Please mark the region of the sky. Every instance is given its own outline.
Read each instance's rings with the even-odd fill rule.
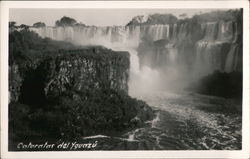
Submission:
[[[82,22],[84,24],[89,25],[102,26],[125,25],[134,17],[138,15],[147,15],[157,13],[170,13],[178,17],[181,14],[186,13],[190,17],[196,14],[208,12],[215,10],[216,9],[27,9],[19,8],[17,9],[10,9],[9,20],[17,22],[17,25],[24,24],[28,25],[32,25],[37,22],[44,22],[48,26],[54,26],[56,20],[58,20],[64,16],[67,16],[73,18],[78,22]]]

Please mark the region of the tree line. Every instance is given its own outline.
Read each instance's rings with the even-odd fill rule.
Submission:
[[[81,22],[77,22],[75,19],[65,16],[64,15],[61,19],[56,21],[55,24],[56,27],[60,27],[75,26],[87,26]],[[15,21],[11,21],[10,23],[9,21],[9,28],[11,29],[15,29],[19,28],[24,29],[28,29],[30,27],[34,27],[39,28],[46,27],[46,24],[43,22],[37,22],[35,23],[31,26],[24,24],[22,24],[18,26],[16,22]]]

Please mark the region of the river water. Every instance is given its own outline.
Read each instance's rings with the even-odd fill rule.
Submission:
[[[171,93],[161,92],[155,92],[157,93],[142,94],[136,97],[145,101],[154,109],[156,116],[152,121],[147,121],[143,127],[130,131],[118,137],[115,137],[100,135],[82,138],[90,142],[98,141],[97,150],[206,150],[210,149],[221,150],[237,150],[241,149],[241,131],[242,127],[241,120],[241,113],[237,111],[233,111],[226,108],[231,107],[239,107],[239,104],[231,100],[222,98],[197,94],[186,92]]]

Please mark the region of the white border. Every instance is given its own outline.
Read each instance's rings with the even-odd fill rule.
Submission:
[[[1,130],[1,158],[19,158],[17,159],[28,158],[249,158],[249,116],[249,1],[73,1],[52,1],[15,1],[2,1],[1,4],[1,65]],[[219,151],[215,150],[199,151],[196,150],[192,151],[86,151],[82,152],[78,151],[58,152],[8,152],[8,131],[7,133],[8,127],[8,34],[9,8],[139,8],[146,8],[150,9],[165,8],[177,8],[175,9],[194,8],[243,8],[244,15],[243,18],[243,127],[242,131],[243,139],[242,150],[229,151],[225,150]]]

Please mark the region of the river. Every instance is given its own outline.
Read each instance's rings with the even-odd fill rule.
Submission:
[[[226,107],[239,107],[238,103],[232,100],[216,97],[203,95],[187,92],[170,93],[164,92],[157,92],[155,93],[142,94],[136,98],[145,100],[154,110],[156,115],[156,117],[151,121],[147,121],[143,127],[133,130],[118,137],[115,137],[100,135],[89,137],[85,137],[84,140],[92,141],[98,141],[97,150],[212,150],[210,149],[219,150],[237,150],[241,149],[241,137],[242,122],[241,113],[236,111],[231,111]]]

